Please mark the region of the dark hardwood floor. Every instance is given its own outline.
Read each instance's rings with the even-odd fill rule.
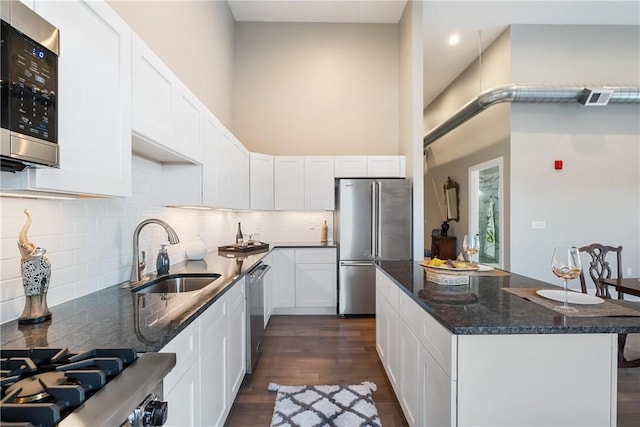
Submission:
[[[266,391],[270,382],[285,385],[301,385],[358,384],[364,381],[372,381],[378,386],[373,395],[383,426],[407,426],[406,422],[375,351],[375,318],[355,318],[341,319],[335,316],[272,316],[263,343],[261,357],[254,373],[245,379],[225,425],[230,427],[269,426],[271,419],[276,393]]]
[[[407,426],[406,421],[378,359],[375,347],[375,318],[355,318],[343,319],[333,316],[273,316],[263,343],[263,352],[254,374],[245,379],[225,425],[231,427],[269,426],[276,394],[266,390],[270,382],[286,385],[325,384],[356,384],[367,380],[376,383],[378,390],[372,394],[384,426]],[[640,427],[640,368],[618,369],[618,427]],[[629,360],[640,356],[640,334],[628,335],[625,354]]]

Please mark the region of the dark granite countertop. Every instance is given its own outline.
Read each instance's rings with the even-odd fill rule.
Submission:
[[[158,351],[202,313],[270,251],[263,250],[244,253],[211,251],[202,261],[186,261],[171,265],[169,274],[182,273],[220,273],[222,277],[200,291],[178,294],[137,294],[116,285],[104,289],[50,308],[53,320],[36,325],[18,325],[17,320],[0,325],[0,338],[2,348],[48,347],[66,347],[73,352],[102,347],[121,347],[134,348],[139,352]],[[270,244],[270,249],[281,248],[306,248],[337,247],[331,242],[324,244],[317,242],[279,242]]]
[[[588,318],[568,317],[500,289],[506,287],[559,289],[550,284],[513,273],[507,276],[470,276],[470,285],[454,286],[441,286],[425,280],[424,269],[415,261],[384,261],[378,263],[379,267],[408,295],[444,326],[455,334],[467,335],[488,334],[534,334],[579,333],[640,333],[640,317],[592,317]],[[621,304],[640,309],[640,302],[627,301]]]

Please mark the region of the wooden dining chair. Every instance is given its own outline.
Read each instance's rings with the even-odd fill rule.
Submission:
[[[617,277],[622,278],[622,246],[615,247],[604,245],[598,243],[594,243],[587,246],[579,247],[579,251],[590,255],[591,259],[587,270],[595,286],[596,291],[595,295],[602,298],[609,299],[611,298],[608,287],[600,282],[601,279],[608,279],[612,277],[612,269],[609,262],[615,253],[617,268]],[[581,289],[583,293],[587,293],[587,285],[584,273],[585,267],[584,264],[580,276]]]
[[[583,252],[589,254],[591,258],[587,270],[595,286],[597,296],[607,300],[611,298],[607,285],[600,282],[601,279],[607,279],[612,278],[612,269],[609,262],[615,253],[617,268],[617,278],[622,278],[622,246],[615,247],[594,243],[587,246],[580,247],[578,252]],[[637,361],[628,361],[624,355],[624,349],[626,342],[627,334],[618,334],[618,367],[623,368],[639,366]],[[583,266],[580,276],[581,289],[583,293],[588,293],[584,272],[586,266]]]

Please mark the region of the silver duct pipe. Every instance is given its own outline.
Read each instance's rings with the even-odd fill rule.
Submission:
[[[480,93],[477,97],[466,104],[450,117],[430,130],[423,138],[423,147],[426,151],[427,146],[484,110],[493,105],[504,102],[551,103],[584,103],[587,95],[591,93],[591,89],[581,86],[528,85],[510,84],[493,88]],[[597,89],[613,91],[607,103],[628,104],[640,104],[640,87],[636,86],[625,87],[621,86],[605,86]]]

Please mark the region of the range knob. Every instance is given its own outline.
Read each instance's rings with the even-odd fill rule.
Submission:
[[[167,414],[168,406],[166,401],[153,400],[147,403],[144,409],[143,417],[144,421],[144,426],[163,426],[167,419]]]

